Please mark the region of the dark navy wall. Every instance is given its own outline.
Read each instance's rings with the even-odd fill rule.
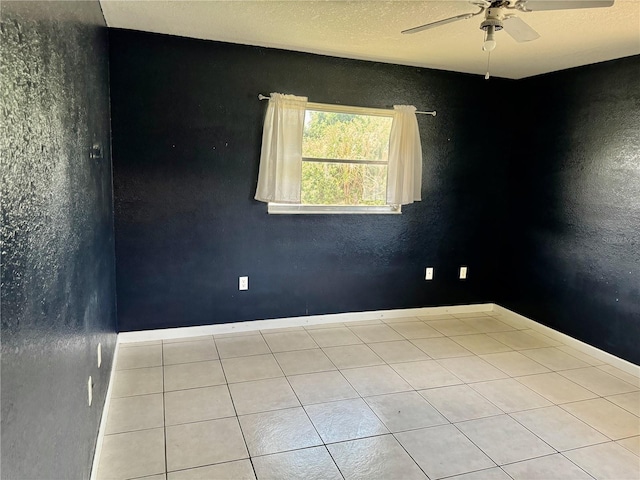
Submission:
[[[514,117],[523,135],[512,145],[514,153],[510,167],[510,213],[507,227],[509,252],[505,257],[505,272],[498,291],[500,302],[507,307],[611,353],[640,365],[640,56],[622,59],[518,81],[519,94]]]
[[[112,194],[111,181],[107,32],[98,2],[2,2],[1,34],[2,53],[1,86],[2,133],[0,138],[2,194],[1,389],[2,414],[0,463],[4,479],[88,479],[112,362],[116,324]],[[104,159],[89,159],[89,149],[95,141],[102,144]],[[87,380],[91,374],[94,381],[93,406],[87,405]],[[103,345],[103,365],[97,369],[97,342]]]
[[[639,209],[640,187],[638,160],[638,56],[514,82],[398,66],[126,31],[112,31],[111,49],[119,325],[123,331],[325,313],[497,301],[536,320],[636,363],[640,360],[635,340],[640,337]],[[424,153],[423,201],[405,208],[402,216],[268,216],[265,205],[253,201],[265,104],[256,100],[257,94],[273,91],[306,95],[313,101],[382,107],[403,103],[439,110],[438,118],[419,117]],[[237,276],[250,276],[250,291],[237,292]],[[458,266],[470,265],[469,281],[456,280]],[[436,266],[434,282],[422,280],[424,266]]]
[[[473,303],[494,300],[491,294],[502,238],[499,234],[505,211],[505,157],[486,136],[487,130],[508,128],[502,110],[491,107],[491,98],[512,82],[459,74],[120,30],[110,30],[117,276],[119,327],[122,331],[340,312]],[[438,117],[419,116],[424,153],[423,201],[404,208],[402,216],[269,216],[265,204],[254,201],[265,104],[256,97],[274,91],[308,96],[311,101],[377,107],[414,103],[419,109],[438,109]],[[238,292],[238,276],[249,275],[250,291]],[[469,265],[469,280],[457,279],[459,265]],[[435,281],[424,281],[424,267],[435,266]]]

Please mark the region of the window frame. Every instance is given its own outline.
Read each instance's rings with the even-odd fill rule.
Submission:
[[[326,205],[268,202],[268,214],[401,214],[401,205]],[[391,109],[374,108],[354,106],[308,102],[304,111],[314,111],[355,115],[388,117],[394,119],[395,111]],[[313,162],[374,165],[387,165],[388,170],[388,162],[372,160],[332,159],[322,159],[310,157],[303,157],[302,162]]]

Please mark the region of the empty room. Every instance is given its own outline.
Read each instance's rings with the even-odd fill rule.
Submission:
[[[1,380],[0,479],[105,479],[273,479],[640,480],[640,0],[278,1],[89,1],[3,1],[0,10],[1,113]]]

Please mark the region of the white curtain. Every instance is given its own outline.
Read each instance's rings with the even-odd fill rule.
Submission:
[[[419,131],[414,106],[402,105],[394,106],[395,114],[391,129],[389,146],[387,190],[387,204],[396,205],[408,204],[421,200],[422,152]]]
[[[300,203],[301,195],[302,141],[305,112],[308,98],[276,93],[271,93],[264,124],[262,145],[259,169],[258,181],[255,199],[264,202],[293,203]]]

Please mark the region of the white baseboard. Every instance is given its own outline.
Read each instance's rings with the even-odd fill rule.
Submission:
[[[116,342],[114,350],[113,357],[111,364],[111,369],[109,377],[109,381],[102,412],[93,460],[90,476],[90,480],[96,480],[97,478],[100,457],[106,429],[107,419],[110,404],[113,382],[116,370],[116,363],[119,350],[119,342]]]
[[[611,365],[627,373],[640,377],[640,366],[634,364],[567,335],[537,322],[524,316],[496,304],[493,304],[493,311],[501,314],[516,321],[526,327],[539,332],[553,339],[563,343],[579,351]]]
[[[192,337],[205,335],[222,334],[278,328],[346,322],[351,321],[381,320],[391,318],[397,318],[460,313],[489,312],[493,310],[493,304],[477,304],[475,305],[467,305],[402,309],[320,315],[249,321],[201,326],[139,331],[133,332],[123,332],[118,335],[118,342],[125,343]]]
[[[368,312],[339,313],[327,315],[314,315],[303,317],[276,318],[267,320],[250,320],[245,322],[227,323],[194,327],[169,328],[158,330],[144,330],[137,332],[123,332],[118,335],[118,344],[122,343],[143,342],[151,340],[162,340],[228,333],[236,333],[277,328],[296,327],[329,323],[337,323],[358,322],[368,320],[382,320],[390,318],[415,317],[434,315],[481,312],[485,313],[494,312],[504,315],[519,324],[536,331],[633,375],[640,376],[640,366],[622,359],[535,321],[494,303],[485,303],[473,305],[457,305],[442,307],[432,307],[412,308],[393,310],[379,310]]]
[[[509,318],[525,327],[539,332],[551,338],[633,375],[640,376],[640,366],[636,365],[537,322],[494,303],[482,304],[386,310],[332,314],[259,320],[191,327],[185,327],[118,333],[118,343],[126,343],[183,338],[210,335],[245,332],[259,330],[357,321],[380,320],[395,318],[464,313],[485,312],[496,312]]]

